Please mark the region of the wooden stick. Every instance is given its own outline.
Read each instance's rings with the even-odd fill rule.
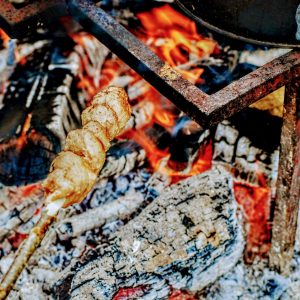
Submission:
[[[30,232],[28,237],[24,240],[20,247],[12,264],[9,269],[3,277],[0,284],[0,298],[1,300],[6,298],[13,287],[20,274],[26,265],[32,255],[39,246],[45,236],[48,229],[55,220],[60,209],[64,205],[64,200],[58,200],[58,201],[48,204],[45,208],[39,220],[35,226]]]

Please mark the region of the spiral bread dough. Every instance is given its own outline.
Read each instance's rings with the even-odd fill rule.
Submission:
[[[105,161],[105,153],[109,148],[111,140],[122,132],[131,114],[131,109],[128,101],[128,97],[124,89],[116,87],[109,87],[96,95],[93,99],[92,104],[82,112],[82,120],[83,128],[74,130],[69,133],[66,139],[65,149],[53,160],[50,169],[50,173],[43,183],[46,197],[46,204],[60,199],[64,199],[64,207],[81,202],[95,183],[97,176]]]

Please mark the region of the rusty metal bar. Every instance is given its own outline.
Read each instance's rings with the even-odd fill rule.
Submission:
[[[4,4],[0,8],[0,15],[5,16],[7,24],[16,35],[21,26],[20,34],[22,34],[25,22],[33,21],[30,26],[34,28],[36,17],[46,16],[52,20],[52,14],[58,16],[68,13],[68,7],[70,12],[84,27],[124,61],[139,74],[143,77],[159,91],[203,127],[210,127],[233,115],[242,109],[284,85],[294,78],[300,76],[300,52],[292,51],[280,57],[233,83],[216,93],[209,96],[185,79],[177,72],[164,62],[145,45],[110,16],[91,0],[69,0],[66,5],[65,0],[34,1],[19,9],[14,8],[8,0],[4,0]]]
[[[204,103],[208,96],[188,81],[183,78],[180,74],[165,63],[144,44],[122,26],[104,11],[89,0],[72,0],[69,3],[70,13],[83,25],[85,29],[91,33],[139,74],[157,89],[161,93],[172,101],[177,106],[184,111],[189,113],[192,118],[199,120],[200,124],[206,121],[207,115]]]
[[[294,253],[294,248],[297,225],[297,221],[299,208],[300,192],[300,120],[298,119],[300,100],[300,81],[293,80],[286,86],[283,122],[281,137],[280,162],[279,165],[275,206],[272,235],[272,242],[269,259],[271,267],[284,274],[288,274],[290,270],[290,263]]]
[[[209,120],[209,125],[213,125],[220,122],[253,103],[288,83],[294,78],[299,77],[300,73],[300,51],[292,51],[275,59],[227,86],[216,93],[210,96],[207,100]]]
[[[300,74],[300,52],[294,51],[280,57],[226,87],[213,95],[209,96],[183,78],[173,69],[163,62],[144,44],[100,8],[96,6],[91,0],[71,0],[69,3],[70,13],[83,25],[85,29],[91,33],[97,38],[151,84],[160,92],[203,127],[209,127],[214,125],[227,118],[289,82],[292,77],[298,77]]]

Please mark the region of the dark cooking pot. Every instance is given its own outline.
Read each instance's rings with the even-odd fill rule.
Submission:
[[[297,29],[297,25],[295,17],[298,5],[300,4],[300,0],[174,0],[190,17],[208,28],[231,37],[254,43],[269,45],[280,47],[300,47],[300,43],[295,37]]]

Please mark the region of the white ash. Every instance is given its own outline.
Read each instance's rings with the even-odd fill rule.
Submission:
[[[74,216],[64,219],[61,224],[58,224],[57,229],[59,238],[62,240],[66,239],[70,237],[78,236],[89,230],[97,228],[107,223],[110,223],[118,219],[124,219],[128,218],[137,211],[144,201],[144,196],[140,193],[132,192],[127,195],[119,198],[112,203],[108,203],[103,205]]]
[[[292,263],[292,273],[287,277],[282,276],[268,268],[268,263],[264,260],[257,260],[251,265],[247,265],[242,261],[239,262],[235,268],[199,294],[199,299],[216,300],[235,300],[242,299],[253,300],[257,299],[270,300],[286,300],[291,299],[295,300],[299,299],[300,291],[300,252],[296,250]]]
[[[292,49],[272,48],[271,49],[265,50],[246,51],[242,51],[239,57],[239,63],[248,63],[258,67],[262,66],[271,61],[289,52]]]
[[[258,299],[271,300],[280,299],[280,297],[287,288],[289,280],[268,269],[266,261],[254,262],[254,265],[246,265],[240,261],[235,268],[217,281],[210,287],[205,290],[199,295],[199,299],[216,300],[230,300],[245,299],[250,300]],[[297,298],[289,298],[293,300]]]
[[[241,235],[241,227],[237,219],[232,187],[233,181],[230,175],[221,168],[217,168],[190,178],[170,187],[142,211],[140,215],[131,221],[117,232],[110,247],[99,247],[93,260],[88,259],[84,264],[63,272],[65,280],[70,280],[70,275],[73,275],[70,294],[71,299],[88,299],[92,297],[98,299],[110,299],[120,288],[144,285],[149,287],[148,291],[139,299],[167,299],[171,286],[177,289],[186,289],[194,292],[200,290],[233,267],[242,254],[243,248],[243,241]],[[63,279],[59,284],[65,284]]]
[[[291,272],[289,276],[282,276],[268,268],[268,262],[257,258],[252,265],[246,265],[241,259],[235,268],[222,277],[209,287],[203,290],[201,294],[198,295],[200,300],[237,300],[241,299],[254,300],[258,299],[269,300],[296,300],[300,299],[300,218],[300,214],[298,214],[298,225],[296,237],[295,252],[291,265]]]
[[[128,75],[124,75],[122,76],[118,76],[114,78],[111,82],[111,84],[116,86],[123,87],[123,88],[127,86],[132,82],[133,82],[134,78],[132,76]]]
[[[27,230],[32,227],[35,222],[37,217],[33,218],[34,213],[41,205],[41,197],[24,198],[24,201],[18,205],[12,205],[8,198],[4,198],[0,202],[0,242],[2,243],[8,235],[12,235],[16,232],[28,232]]]
[[[151,89],[151,86],[144,80],[142,79],[136,82],[132,85],[129,86],[128,91],[127,89],[129,99],[135,99],[141,96],[142,96]]]

